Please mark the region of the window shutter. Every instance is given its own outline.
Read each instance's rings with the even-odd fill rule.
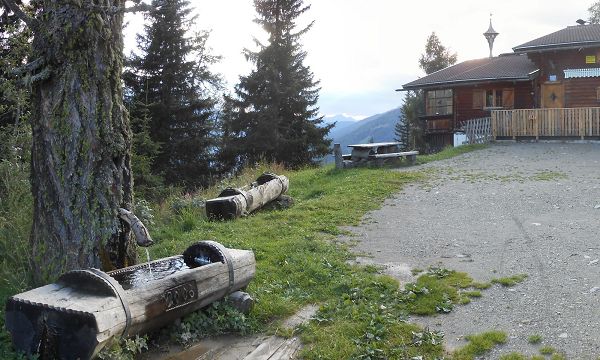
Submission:
[[[507,109],[513,109],[514,107],[514,89],[510,88],[508,88],[502,90],[502,98],[503,96],[502,103],[504,108]]]
[[[483,90],[475,89],[473,91],[473,109],[483,109],[483,105],[484,97],[485,94]]]

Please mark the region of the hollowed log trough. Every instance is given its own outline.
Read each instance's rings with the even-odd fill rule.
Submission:
[[[127,337],[145,333],[168,324],[188,313],[195,311],[247,286],[255,275],[255,259],[252,251],[229,249],[216,242],[204,241],[191,246],[181,255],[162,259],[106,273],[93,269],[71,271],[61,276],[57,282],[13,296],[6,304],[6,326],[17,349],[29,355],[38,354],[40,359],[91,359],[115,337]]]
[[[251,213],[283,195],[288,191],[289,185],[289,181],[287,177],[268,173],[264,173],[255,182],[246,187],[238,189],[232,188],[228,188],[221,192],[217,198],[206,201],[206,213],[208,218],[212,220],[232,220]]]

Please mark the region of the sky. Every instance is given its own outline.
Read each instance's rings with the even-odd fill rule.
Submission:
[[[300,25],[315,20],[313,28],[301,40],[304,49],[308,54],[304,64],[311,68],[321,87],[319,105],[322,114],[328,116],[343,114],[359,119],[396,108],[402,104],[403,93],[394,91],[402,85],[425,75],[418,65],[418,59],[423,52],[427,37],[435,31],[443,45],[458,54],[458,61],[487,57],[490,51],[483,34],[488,28],[491,13],[494,28],[499,33],[494,46],[494,55],[511,52],[512,47],[575,24],[576,19],[588,19],[588,9],[595,0],[497,0],[493,1],[471,0],[429,0],[425,1],[379,0],[304,0],[311,8],[300,20]],[[230,90],[237,83],[240,75],[247,75],[253,69],[242,53],[244,48],[254,49],[254,38],[265,39],[264,31],[253,21],[255,14],[252,0],[189,0],[198,15],[197,28],[211,31],[209,42],[213,54],[222,56],[222,61],[212,69],[223,76]],[[133,49],[135,33],[141,31],[141,16],[126,18],[129,24],[125,31],[126,51]]]

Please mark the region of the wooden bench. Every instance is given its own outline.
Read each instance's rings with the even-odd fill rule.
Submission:
[[[390,159],[394,159],[407,158],[405,159],[413,165],[416,161],[416,156],[418,155],[418,151],[408,151],[406,152],[387,153],[383,154],[375,154],[369,155],[370,160],[371,159],[380,160]]]

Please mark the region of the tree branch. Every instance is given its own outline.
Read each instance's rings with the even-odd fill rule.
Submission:
[[[24,22],[31,28],[33,29],[37,27],[37,23],[38,23],[36,19],[26,14],[14,1],[15,0],[2,0],[2,3],[20,19]]]

